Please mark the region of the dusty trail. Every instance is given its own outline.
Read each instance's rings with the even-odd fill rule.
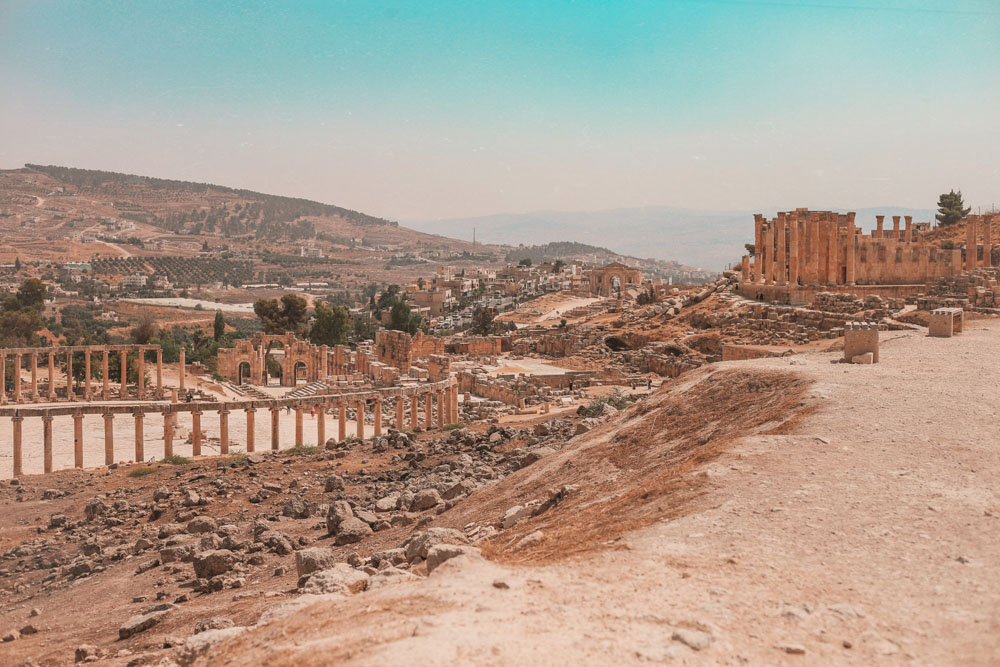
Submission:
[[[882,363],[872,367],[831,364],[834,354],[816,352],[788,358],[728,363],[721,367],[791,370],[812,381],[809,399],[816,411],[779,434],[745,438],[695,475],[707,475],[710,492],[701,498],[698,511],[629,534],[598,551],[540,566],[519,566],[455,559],[440,567],[428,580],[319,603],[305,611],[257,629],[214,651],[211,663],[324,664],[633,664],[668,661],[715,664],[996,664],[1000,659],[1000,499],[1000,449],[996,437],[1000,326],[977,323],[956,339],[931,339],[917,333],[883,335]]]

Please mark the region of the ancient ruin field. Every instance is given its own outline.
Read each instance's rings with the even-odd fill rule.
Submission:
[[[187,465],[122,466],[105,471],[64,471],[3,486],[5,586],[0,626],[23,636],[0,648],[13,664],[31,655],[41,664],[71,662],[76,650],[110,664],[155,664],[165,658],[187,664],[587,663],[647,664],[673,660],[728,664],[993,664],[997,659],[998,535],[1000,460],[992,433],[999,406],[992,380],[979,381],[982,355],[1000,354],[996,322],[977,321],[955,339],[930,339],[920,330],[886,334],[877,366],[831,364],[838,352],[808,351],[789,357],[720,363],[689,372],[590,428],[574,413],[502,417],[500,425],[365,442],[364,446],[195,461]],[[381,527],[357,542],[337,546],[318,507],[338,497],[354,499],[356,514]],[[204,589],[185,548],[208,542],[238,555],[220,590]],[[332,550],[334,560],[367,566],[355,577],[296,590],[296,581],[318,548]],[[451,500],[428,498],[401,510],[397,495],[467,483]],[[151,628],[120,639],[144,612]],[[455,554],[432,547],[442,536]]]

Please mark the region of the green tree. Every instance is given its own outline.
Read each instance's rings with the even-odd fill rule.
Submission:
[[[475,309],[472,316],[472,322],[470,326],[470,330],[473,334],[485,336],[494,334],[497,325],[494,321],[494,314],[492,309],[486,308],[480,306]]]
[[[315,319],[309,333],[309,340],[316,345],[343,345],[347,343],[347,337],[349,318],[349,312],[347,308],[342,306],[329,307],[322,303],[316,303],[314,315]]]
[[[565,265],[565,262],[561,259],[557,259],[553,264],[552,273],[555,274],[559,274]]]
[[[157,328],[152,319],[144,318],[132,329],[130,336],[133,343],[141,345],[148,344],[157,333]]]
[[[306,319],[307,303],[305,299],[295,294],[287,294],[282,296],[280,301],[273,299],[266,299],[258,300],[254,305],[254,312],[261,321],[265,333],[272,334],[282,334],[288,332],[299,333]]]
[[[216,313],[213,325],[213,337],[215,341],[219,341],[225,333],[226,322],[221,310],[216,312]]]
[[[17,293],[17,298],[22,309],[27,308],[34,308],[39,310],[43,309],[45,297],[47,296],[47,286],[35,277],[24,281],[19,289]]]
[[[948,193],[940,194],[938,205],[938,214],[935,215],[936,219],[941,226],[946,226],[954,224],[962,220],[971,211],[971,207],[965,208],[961,191],[952,190]]]
[[[422,319],[418,314],[412,313],[411,309],[402,301],[397,301],[392,307],[390,311],[390,320],[389,329],[404,331],[411,334],[415,334],[420,328]]]
[[[524,258],[519,261],[519,266],[525,267],[529,267],[533,264],[531,258]]]
[[[0,312],[0,345],[5,346],[29,345],[37,336],[37,332],[44,327],[41,315],[47,290],[45,284],[36,279],[29,279],[24,281],[16,294],[8,296],[3,302]]]

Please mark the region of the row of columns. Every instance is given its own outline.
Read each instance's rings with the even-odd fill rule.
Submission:
[[[755,239],[753,263],[747,256],[742,265],[744,279],[767,285],[796,285],[801,283],[836,284],[856,284],[856,238],[855,213],[851,212],[843,216],[827,212],[809,212],[805,208],[789,213],[779,212],[774,220],[766,221],[761,213],[755,215]]]
[[[992,267],[992,228],[995,216],[991,215],[968,215],[966,221],[966,256],[965,260],[966,270],[970,272],[979,266],[986,267]],[[981,262],[978,257],[979,235],[981,230],[983,238],[983,257]]]
[[[458,390],[456,385],[422,394],[424,402],[424,428],[431,429],[434,415],[438,429],[458,421]],[[22,438],[24,416],[16,415],[12,418],[13,451],[12,451],[14,477],[22,476],[23,445]],[[83,468],[83,415],[82,411],[71,414],[73,421],[74,467]],[[52,415],[43,415],[43,469],[45,473],[53,471],[52,440]],[[144,410],[138,408],[133,412],[135,461],[145,461],[144,444]],[[114,413],[103,413],[105,465],[114,464]],[[178,412],[168,410],[163,412],[164,458],[173,457],[173,435]],[[218,411],[220,430],[220,454],[229,454],[229,410],[223,407]],[[192,454],[200,457],[202,448],[201,411],[191,411],[192,425]],[[244,408],[246,416],[246,452],[255,452],[255,407]],[[278,450],[280,445],[280,412],[284,406],[272,406],[271,410],[271,450]],[[324,404],[316,414],[317,442],[321,447],[326,441],[326,415],[328,406]],[[395,397],[395,427],[399,430],[406,430],[405,396]],[[304,405],[295,405],[295,446],[304,445],[303,420]],[[366,437],[365,413],[367,400],[358,400],[355,405],[357,412],[357,438],[362,439]],[[409,429],[418,429],[420,395],[410,395]],[[373,435],[382,435],[382,397],[373,399],[374,418]],[[338,406],[338,441],[346,440],[347,405],[342,403]]]
[[[18,352],[9,355],[4,349],[0,349],[0,369],[5,369],[8,355],[12,358],[14,368],[12,394],[12,400],[16,403],[22,403],[25,398],[22,391],[21,376],[24,353]],[[30,360],[29,366],[31,375],[30,386],[26,399],[39,400],[43,398],[39,392],[38,381],[38,359],[40,352],[26,353]],[[56,384],[55,377],[56,355],[64,353],[57,350],[47,351],[48,375],[48,392],[45,398],[50,401],[56,400]],[[95,393],[92,389],[92,352],[88,349],[84,354],[84,400],[91,400],[95,398]],[[110,400],[109,358],[111,350],[98,350],[102,355],[101,367],[102,371],[101,400]],[[145,380],[145,350],[139,350],[137,365],[138,376],[137,385],[137,398],[142,399],[146,398]],[[68,400],[77,400],[73,388],[73,356],[76,351],[66,350],[66,391]],[[120,388],[120,398],[127,398],[127,350],[120,350],[121,373]],[[158,395],[162,390],[162,349],[157,348],[156,353],[156,387]],[[7,404],[8,398],[5,382],[0,387],[0,404]],[[181,385],[182,389],[184,373],[182,369],[181,374]],[[181,352],[183,365],[183,348]]]

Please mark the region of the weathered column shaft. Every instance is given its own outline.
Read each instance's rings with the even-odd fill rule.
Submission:
[[[303,412],[301,406],[296,406],[294,410],[295,420],[295,447],[302,447],[304,443],[303,424]]]
[[[113,413],[106,413],[103,415],[104,421],[105,449],[105,465],[110,465],[114,463],[114,448],[113,425],[113,421],[114,417]]]
[[[219,411],[220,427],[220,454],[228,454],[229,450],[229,424],[228,419],[230,411],[224,408]]]
[[[912,242],[912,216],[906,215],[908,216],[904,216],[904,222],[905,226],[904,231],[904,242],[908,244]]]
[[[88,347],[84,353],[84,395],[87,400],[91,400],[92,395],[91,390],[92,364],[90,347]]]
[[[55,356],[54,352],[48,352],[48,376],[49,380],[48,395],[49,400],[56,400],[55,381]]]
[[[30,393],[32,399],[37,399],[39,395],[38,392],[38,380],[37,365],[38,357],[37,353],[31,353],[30,357],[31,385]]]
[[[271,414],[271,449],[277,451],[280,446],[280,409],[276,407],[270,408]]]
[[[410,396],[410,429],[415,430],[418,426],[418,420],[419,410],[418,397],[415,393]]]
[[[138,398],[143,399],[145,398],[144,360],[145,352],[142,348],[139,348],[137,354],[137,394]]]
[[[781,285],[786,284],[787,278],[787,272],[788,256],[786,248],[786,217],[784,213],[778,213],[777,218],[777,237],[776,260],[777,264],[776,275],[776,282]]]
[[[186,373],[185,362],[185,349],[181,346],[179,353],[179,389],[184,390],[185,388],[185,377]]]
[[[984,239],[983,244],[983,267],[992,267],[992,230],[993,218],[991,216],[983,218],[983,235]]]
[[[800,221],[798,215],[795,213],[789,222],[790,226],[789,253],[789,283],[793,285],[797,285],[799,280],[800,264],[799,260],[800,244]]]
[[[128,398],[127,387],[127,351],[123,350],[120,353],[120,397],[123,401]]]
[[[877,227],[876,231],[874,235],[875,238],[882,238],[884,233],[884,215],[877,215],[876,218],[877,223]]]
[[[345,404],[340,404],[338,407],[338,442],[343,442],[346,438],[346,411],[347,409]]]
[[[0,405],[7,404],[6,370],[6,354],[0,354]]]
[[[856,238],[855,213],[849,212],[847,215],[848,222],[846,240],[846,255],[845,259],[846,267],[846,283],[849,285],[854,285],[856,281]]]
[[[838,284],[841,282],[839,274],[839,229],[835,213],[833,219],[827,222],[828,228],[828,249],[827,282],[830,284]]]
[[[52,425],[53,417],[47,415],[42,417],[43,427],[43,470],[46,474],[52,472],[53,468],[52,435]]]
[[[327,438],[326,439],[325,429],[326,411],[327,407],[324,403],[317,407],[317,446],[321,448],[325,445]]]
[[[173,421],[174,413],[169,412],[165,412],[163,416],[164,442],[164,457],[167,458],[173,456]]]
[[[436,392],[437,410],[437,424],[438,428],[443,428],[445,425],[445,408],[444,393],[441,389]]]
[[[373,435],[378,436],[382,434],[382,401],[379,397],[374,400],[373,412],[374,422],[373,431]]]
[[[967,219],[966,259],[966,270],[970,272],[976,268],[977,264],[978,245],[977,232],[977,216],[969,215]]]
[[[246,451],[251,452],[255,451],[255,416],[256,408],[245,408],[246,420]]]
[[[201,454],[202,433],[201,426],[201,412],[196,410],[191,413],[192,425],[192,452],[193,456],[200,456]]]
[[[13,445],[12,449],[13,469],[13,473],[14,477],[19,477],[23,475],[23,469],[22,465],[23,461],[22,450],[22,425],[24,418],[18,415],[11,418],[12,426],[12,435]]]
[[[365,401],[363,400],[357,402],[356,410],[357,412],[357,435],[358,439],[363,440],[365,437]]]
[[[72,414],[73,421],[74,439],[74,466],[77,468],[83,468],[83,422],[84,416],[82,413]]]
[[[424,394],[425,404],[425,429],[430,430],[433,426],[433,392],[429,391]]]
[[[109,374],[109,351],[105,349],[102,355],[102,397],[105,401],[110,399]]]
[[[404,419],[405,421],[405,408],[403,396],[399,396],[396,398],[395,409],[396,415],[395,426],[398,431],[402,431],[405,430]]]
[[[156,353],[156,387],[158,395],[162,390],[162,348],[157,348]]]
[[[15,403],[20,403],[22,399],[21,386],[22,354],[18,353],[14,354],[13,374],[14,396]]]
[[[144,413],[137,411],[134,415],[135,438],[134,442],[135,452],[135,458],[136,462],[141,462],[145,460],[144,453]]]

